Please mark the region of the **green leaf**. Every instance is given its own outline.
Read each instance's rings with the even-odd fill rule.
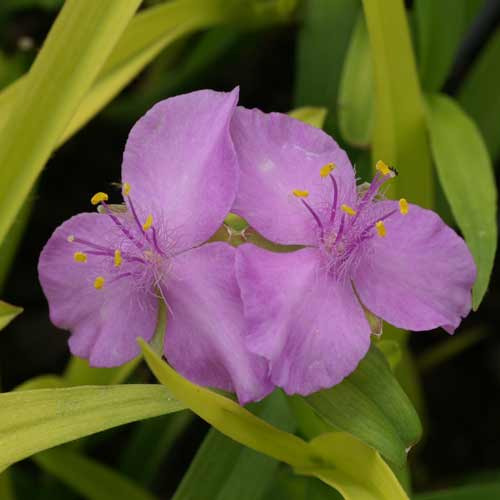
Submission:
[[[428,98],[428,126],[432,150],[441,184],[454,216],[470,248],[478,269],[478,274],[473,290],[473,308],[477,309],[487,289],[494,261],[497,242],[497,227],[496,222],[497,200],[496,186],[491,163],[485,144],[475,124],[453,100],[443,95],[433,95]]]
[[[44,389],[0,394],[0,448],[3,452],[0,456],[0,472],[13,463],[43,450],[104,430],[131,422],[181,410],[185,406],[174,399],[164,387],[153,385],[121,385],[117,386],[90,386],[54,389]]]
[[[498,62],[500,58],[500,29],[497,29],[475,63],[464,82],[459,95],[459,101],[468,114],[473,118],[480,129],[492,158],[496,160],[500,154],[500,133],[498,125],[498,116],[500,116],[500,81],[500,66]]]
[[[347,500],[390,500],[407,499],[407,496],[390,469],[375,451],[354,438],[343,433],[325,434],[308,443],[297,437],[281,430],[260,419],[233,401],[207,389],[193,384],[179,375],[153,351],[147,343],[139,339],[145,359],[156,377],[197,414],[217,429],[236,441],[275,459],[283,461],[293,466],[297,472],[317,477],[341,492]],[[157,327],[160,331],[165,328],[165,324],[158,323]],[[359,474],[359,469],[365,471],[362,478]],[[160,307],[166,306],[161,303]]]
[[[392,193],[399,197],[404,197],[426,208],[432,207],[434,196],[431,156],[427,138],[424,104],[420,89],[403,0],[363,0],[363,4],[369,33],[375,80],[375,118],[372,155],[374,161],[381,159],[399,169],[400,174],[392,183]]]
[[[327,108],[321,107],[303,106],[305,107],[300,107],[293,110],[287,113],[292,117],[317,128],[322,129],[328,112]]]
[[[330,389],[317,392],[303,399],[334,429],[348,432],[379,451],[386,459],[398,466],[404,465],[406,461],[406,451],[418,441],[421,435],[421,426],[419,418],[410,401],[395,379],[387,362],[379,350],[372,346],[366,357],[362,360],[356,370],[339,384]]]
[[[337,98],[342,66],[349,43],[351,34],[359,8],[359,0],[310,0],[305,3],[304,21],[299,33],[296,61],[295,90],[294,102],[296,106],[317,106],[326,107],[328,111],[328,118],[325,129],[334,136],[337,128]]]
[[[236,498],[240,500],[258,500],[263,497],[273,480],[279,463],[273,459],[242,446],[212,428],[208,434],[196,455],[175,494],[172,500],[232,500]],[[258,405],[257,415],[274,425],[286,424],[286,430],[291,431],[293,427],[285,398],[281,393],[277,392]]]
[[[360,13],[352,36],[346,58],[343,66],[338,99],[338,110],[340,130],[343,138],[354,146],[366,147],[370,144],[373,132],[374,112],[374,81],[368,34],[367,28],[363,13]]]
[[[491,500],[500,498],[500,483],[497,483],[470,485],[453,489],[439,491],[420,494],[415,496],[415,500]]]
[[[23,311],[23,308],[12,305],[6,302],[0,300],[0,331],[4,328]]]
[[[54,147],[120,36],[139,5],[141,0],[111,0],[104,2],[97,0],[68,0],[64,5],[26,79],[22,92],[15,101],[15,113],[11,113],[5,125],[0,131],[0,161],[3,177],[0,186],[0,242],[4,238]]]
[[[72,356],[63,375],[67,385],[71,386],[84,385],[114,385],[123,383],[134,370],[142,360],[141,355],[125,364],[114,368],[98,368],[90,366],[88,360]]]
[[[28,380],[17,386],[14,390],[17,391],[29,391],[39,389],[60,388],[67,387],[68,384],[64,378],[57,375],[46,374],[48,375],[43,375],[37,376]]]
[[[66,448],[56,448],[36,455],[32,458],[42,469],[54,476],[89,500],[155,500],[154,496],[141,488],[125,476],[123,476],[106,466]]]
[[[125,448],[120,457],[120,471],[126,476],[148,486],[152,484],[160,467],[175,445],[178,439],[193,421],[193,414],[187,410],[182,412],[146,420],[137,425]]]
[[[440,90],[444,83],[453,63],[463,35],[470,25],[482,4],[482,0],[416,0],[415,8],[420,76],[423,88],[427,91],[434,92]]]

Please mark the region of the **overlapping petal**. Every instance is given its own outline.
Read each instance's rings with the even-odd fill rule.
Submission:
[[[204,245],[186,252],[174,259],[171,272],[162,288],[169,308],[165,346],[165,353],[168,360],[182,375],[199,384],[236,392],[241,403],[261,399],[274,389],[268,378],[267,364],[264,359],[246,350],[244,346],[244,326],[243,309],[238,286],[234,272],[235,249],[224,243],[217,242]]]
[[[297,393],[305,395],[335,385],[354,370],[369,348],[370,340],[370,327],[349,282],[337,283],[324,274],[318,249],[305,249],[285,254],[273,253],[248,244],[237,248],[236,272],[243,299],[248,330],[246,344],[249,349],[269,360],[272,382],[290,394]]]
[[[139,349],[135,340],[139,335],[148,341],[153,336],[157,314],[157,300],[152,289],[148,292],[141,288],[128,276],[116,279],[121,274],[113,265],[113,256],[88,255],[87,262],[78,263],[74,261],[73,256],[75,251],[88,249],[78,243],[67,241],[70,235],[113,249],[121,246],[123,237],[118,228],[108,216],[95,213],[84,213],[73,217],[57,228],[45,246],[41,254],[38,268],[41,285],[48,300],[51,320],[57,327],[71,331],[69,345],[73,354],[89,359],[91,365],[105,367],[120,365],[138,355]],[[105,283],[102,289],[97,290],[94,286],[94,279],[99,276],[105,277]],[[128,263],[128,271],[134,270],[134,263]]]
[[[240,188],[233,208],[234,212],[247,219],[251,226],[272,241],[283,244],[315,244],[317,240],[317,230],[310,214],[292,194],[293,189],[307,190],[310,194],[307,200],[323,219],[329,218],[333,195],[332,186],[328,179],[322,179],[319,174],[321,167],[333,161],[337,166],[334,175],[338,183],[342,203],[353,204],[355,197],[355,178],[353,169],[346,154],[329,135],[320,130],[280,113],[265,114],[259,110],[237,107],[231,125],[231,132],[240,168]]]
[[[122,180],[131,186],[130,196],[143,220],[151,213],[154,219],[160,219],[163,230],[172,234],[176,241],[177,250],[187,249],[202,243],[215,233],[232,205],[236,193],[239,175],[234,150],[229,131],[229,124],[238,99],[238,88],[229,93],[204,90],[178,96],[159,102],[136,123],[131,131],[125,148],[122,169]]]
[[[411,204],[407,216],[392,216],[384,222],[388,233],[385,238],[373,237],[363,250],[363,257],[353,277],[356,289],[363,303],[373,312],[395,326],[415,331],[428,330],[441,326],[452,333],[471,308],[471,289],[476,277],[476,268],[471,255],[464,241],[433,212]],[[397,202],[384,201],[377,208],[377,212],[398,210]]]

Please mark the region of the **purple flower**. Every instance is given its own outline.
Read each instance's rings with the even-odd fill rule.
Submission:
[[[69,343],[72,354],[89,359],[93,366],[111,367],[121,364],[140,354],[135,338],[151,339],[156,325],[159,296],[165,300],[169,310],[164,352],[170,363],[182,374],[197,383],[237,392],[240,402],[260,399],[272,389],[267,377],[267,362],[244,349],[244,323],[241,299],[234,271],[235,249],[222,242],[205,243],[221,225],[235,198],[239,173],[228,127],[239,95],[237,90],[230,93],[200,91],[166,100],[155,105],[132,129],[125,149],[122,168],[122,191],[126,205],[108,205],[108,194],[98,193],[91,200],[104,213],[83,213],[72,218],[57,228],[43,250],[39,262],[40,281],[49,303],[51,319],[56,326],[72,331]]]
[[[369,348],[371,331],[361,305],[395,326],[411,330],[427,330],[442,326],[451,334],[471,309],[471,288],[477,274],[472,257],[463,240],[433,212],[408,203],[404,199],[397,201],[384,200],[381,189],[396,173],[381,161],[377,165],[377,173],[370,186],[357,187],[354,171],[345,152],[325,133],[281,114],[237,108],[231,123],[231,131],[240,167],[240,188],[233,209],[266,238],[278,243],[304,245],[303,249],[289,253],[273,253],[249,244],[237,248],[236,271],[242,294],[248,327],[246,345],[253,352],[269,360],[271,381],[289,393],[306,394],[335,385],[354,370]]]

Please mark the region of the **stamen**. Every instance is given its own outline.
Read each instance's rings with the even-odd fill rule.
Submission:
[[[100,203],[107,201],[109,197],[108,196],[106,193],[102,192],[98,192],[92,196],[91,200],[90,200],[92,205],[97,205]]]
[[[383,237],[387,236],[386,235],[386,229],[384,224],[383,221],[380,220],[376,222],[375,225],[377,232],[378,236]]]
[[[125,198],[126,197],[129,195],[131,188],[130,184],[126,182],[124,184],[123,182],[122,194]]]
[[[104,277],[100,276],[99,276],[95,278],[94,283],[94,288],[97,290],[99,290],[103,288],[105,281]]]
[[[380,160],[376,162],[376,170],[378,171],[384,176],[391,174],[392,172],[390,168],[387,164]]]
[[[304,198],[309,196],[309,191],[305,190],[294,189],[292,192],[296,197],[300,198]]]
[[[123,224],[111,211],[105,202],[102,203],[106,210],[106,213],[111,219],[119,228],[128,239],[133,242],[138,249],[142,250],[144,246],[142,242],[137,240]]]
[[[78,251],[74,253],[73,257],[75,262],[82,263],[88,262],[87,261],[87,255],[83,252]]]
[[[409,210],[409,206],[408,203],[406,199],[403,198],[399,200],[399,205],[400,213],[403,215],[407,215]]]
[[[336,181],[333,175],[329,175],[330,178],[332,183],[334,192],[330,217],[330,223],[334,222],[337,209],[338,193],[338,186]]]
[[[119,249],[116,249],[114,253],[114,266],[116,267],[120,267],[122,263],[122,258],[121,253]]]
[[[145,222],[142,226],[145,232],[146,231],[151,228],[151,227],[153,223],[153,218],[152,214],[149,214]]]
[[[341,207],[340,207],[343,212],[351,216],[352,216],[356,215],[356,211],[352,208],[349,206],[345,204],[342,204]]]
[[[336,167],[336,165],[332,162],[330,162],[322,167],[320,170],[320,176],[324,178],[328,176]]]

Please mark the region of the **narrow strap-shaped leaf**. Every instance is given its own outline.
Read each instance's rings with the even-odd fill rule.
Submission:
[[[359,8],[358,0],[310,0],[304,4],[304,17],[298,40],[296,68],[294,105],[299,106],[319,106],[327,108],[328,114],[326,130],[335,135],[338,129],[337,122],[337,98],[343,61],[348,47],[351,34]]]
[[[493,160],[497,160],[500,154],[500,133],[498,123],[500,112],[500,70],[500,28],[493,35],[481,53],[465,80],[459,94],[459,101],[468,114],[474,119],[480,130]]]
[[[427,140],[424,105],[420,89],[403,0],[363,0],[363,4],[369,33],[375,80],[375,118],[373,140],[373,161],[381,159],[399,169],[400,173],[394,184],[393,194],[406,198],[426,208],[432,207],[434,193],[430,150]]]
[[[405,465],[407,452],[421,437],[421,425],[417,413],[406,395],[394,377],[388,364],[384,357],[376,347],[372,346],[368,354],[360,363],[357,369],[341,383],[328,390],[323,390],[303,398],[325,421],[336,429],[350,433],[376,449],[388,460],[398,466]]]
[[[360,11],[351,39],[348,51],[343,65],[338,98],[338,113],[340,130],[343,138],[354,146],[367,147],[371,142],[373,131],[374,109],[374,81],[372,63],[367,28],[363,13]]]
[[[172,414],[143,421],[137,424],[125,448],[121,454],[119,468],[122,473],[128,477],[136,480],[140,483],[147,486],[152,484],[161,466],[174,448],[178,440],[194,420],[194,414],[187,410]]]
[[[185,406],[173,398],[165,388],[157,385],[119,385],[117,386],[88,386],[69,388],[32,390],[0,394],[0,472],[13,463],[40,451],[104,430],[131,422],[181,410]]]
[[[121,475],[112,469],[78,453],[65,448],[56,448],[35,455],[33,459],[42,469],[56,477],[68,486],[89,500],[155,500],[154,496],[134,483],[127,477]]]
[[[104,2],[100,0],[68,0],[64,5],[29,73],[21,94],[16,99],[16,112],[10,114],[8,121],[0,131],[0,162],[3,178],[0,187],[0,242],[4,238],[48,157],[111,51],[139,5],[141,0],[111,0]]]
[[[172,500],[231,500],[235,498],[239,500],[258,500],[262,498],[273,480],[278,464],[276,460],[244,447],[212,428],[197,453],[175,494]],[[285,398],[281,393],[277,392],[258,405],[255,413],[273,425],[284,426],[287,431],[291,431],[294,427]]]
[[[419,72],[423,88],[429,92],[435,92],[440,90],[446,79],[450,70],[463,35],[470,25],[482,4],[482,0],[415,0],[416,29],[419,61]]]
[[[308,443],[290,433],[280,430],[254,415],[231,400],[190,382],[179,375],[153,351],[147,343],[139,339],[144,356],[155,376],[197,414],[217,429],[233,439],[255,450],[292,465],[299,473],[315,476],[339,490],[347,500],[391,500],[408,499],[406,494],[390,469],[375,451],[353,437],[343,433],[325,434]],[[365,469],[363,477],[359,477],[359,471]],[[164,325],[158,324],[158,330],[164,329]]]
[[[433,95],[428,98],[428,125],[433,153],[440,181],[456,221],[463,233],[476,262],[478,274],[473,290],[473,308],[477,309],[487,289],[496,251],[497,239],[497,225],[496,221],[497,203],[497,191],[490,158],[482,137],[476,125],[451,98],[441,95]]]

